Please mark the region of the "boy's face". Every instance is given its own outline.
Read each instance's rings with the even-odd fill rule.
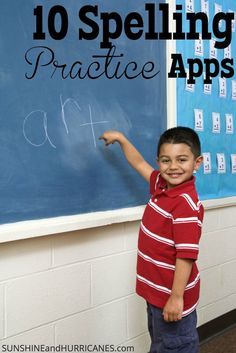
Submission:
[[[193,172],[199,168],[201,164],[202,160],[201,156],[195,158],[190,148],[187,144],[183,143],[176,144],[168,143],[164,143],[160,149],[160,153],[158,157],[158,162],[160,170],[161,175],[167,183],[167,188],[170,189],[175,187],[191,179]]]

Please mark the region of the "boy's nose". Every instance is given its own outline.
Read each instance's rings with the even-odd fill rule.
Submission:
[[[178,167],[178,166],[176,161],[172,161],[169,168],[172,170],[173,169],[177,169]]]

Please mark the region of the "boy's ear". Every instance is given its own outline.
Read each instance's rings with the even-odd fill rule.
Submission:
[[[203,161],[203,156],[200,156],[196,158],[195,161],[195,168],[193,169],[198,170],[199,169]]]

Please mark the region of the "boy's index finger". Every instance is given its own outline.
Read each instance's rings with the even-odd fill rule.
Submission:
[[[99,140],[105,140],[103,141],[107,142],[107,137],[106,139],[104,135],[101,135],[99,138]]]
[[[109,144],[113,144],[117,141],[119,141],[119,136],[116,131],[107,131],[105,132],[98,138],[105,141],[106,146],[111,145]]]
[[[99,137],[99,140],[104,140],[105,144],[106,147],[107,145],[108,147],[109,143],[108,139],[103,136],[105,135],[103,135]]]

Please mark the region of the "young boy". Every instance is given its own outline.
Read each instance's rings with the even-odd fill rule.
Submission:
[[[159,171],[153,169],[124,135],[116,131],[107,131],[99,138],[104,140],[106,145],[116,142],[119,143],[127,160],[134,169],[150,183],[150,189],[151,197],[144,212],[140,228],[138,246],[137,273],[136,292],[147,301],[148,325],[151,341],[150,353],[197,353],[199,344],[196,326],[196,307],[199,299],[200,277],[195,260],[198,258],[199,242],[203,217],[203,208],[198,199],[194,184],[195,180],[193,173],[200,167],[202,160],[200,142],[197,134],[192,129],[185,127],[176,127],[165,131],[160,138],[157,150],[157,160],[159,167]]]

